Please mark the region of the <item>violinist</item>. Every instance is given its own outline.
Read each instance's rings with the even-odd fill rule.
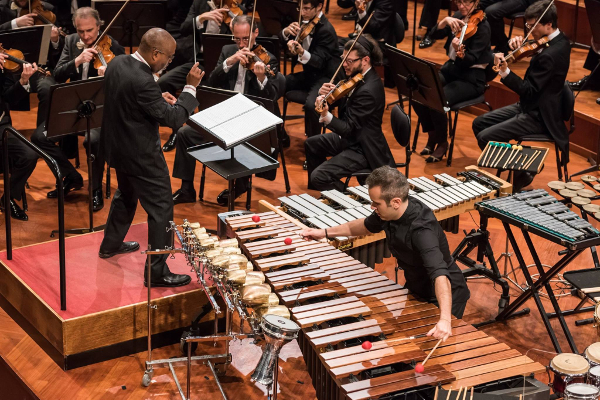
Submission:
[[[368,35],[361,35],[350,52],[353,42],[348,42],[344,47],[345,60],[343,66],[346,76],[350,78],[356,77],[358,82],[348,95],[337,102],[339,109],[339,117],[334,117],[329,111],[328,103],[323,101],[325,97],[336,85],[329,83],[323,83],[314,107],[321,109],[319,121],[327,126],[332,132],[308,138],[305,142],[305,148],[309,178],[308,189],[325,190],[336,189],[342,192],[344,186],[340,179],[362,169],[368,168],[373,170],[384,165],[395,166],[393,157],[382,130],[382,121],[385,105],[385,93],[383,83],[372,65],[382,62],[382,52],[377,42]]]
[[[193,52],[196,52],[196,59],[202,63],[203,57],[202,34],[207,33],[215,34],[219,33],[223,34],[227,34],[231,33],[228,23],[224,23],[224,16],[227,11],[226,7],[220,8],[220,0],[194,0],[194,1],[184,21],[180,27],[181,36],[187,40],[191,35],[195,35],[196,49],[192,49],[191,53],[186,56],[176,54],[175,62],[171,65],[169,70],[159,78],[158,84],[163,92],[167,92],[174,96],[176,95],[177,91],[182,89],[185,84],[187,75],[194,62],[194,56]],[[163,147],[163,151],[170,151],[175,148],[177,131],[175,128]],[[176,61],[181,59],[184,59],[184,64]],[[212,6],[216,7],[214,10]]]
[[[234,43],[223,47],[216,66],[210,75],[207,86],[235,91],[241,93],[270,99],[276,101],[279,97],[279,92],[284,86],[285,78],[277,72],[277,59],[274,55],[269,53],[270,59],[269,64],[257,61],[252,70],[247,68],[248,60],[253,54],[248,48],[250,39],[251,17],[246,15],[235,16],[231,23]],[[193,184],[196,160],[187,152],[187,148],[203,143],[202,139],[192,127],[184,127],[178,131],[177,148],[173,171],[173,177],[182,179],[182,187],[173,194],[174,204],[196,202],[196,194]],[[239,197],[249,189],[249,178],[236,179],[235,186],[236,190],[235,198]],[[229,190],[226,189],[217,196],[217,203],[221,205],[228,205]],[[252,43],[254,43],[258,35],[258,29],[254,28]],[[267,67],[272,71],[276,72],[275,76],[268,76]]]
[[[100,34],[100,28],[104,22],[100,19],[98,11],[89,7],[78,8],[73,17],[73,23],[76,29],[76,33],[67,36],[62,53],[53,74],[55,81],[61,83],[71,80],[71,82],[104,75],[106,67],[94,68],[94,60],[98,52],[93,46]],[[70,162],[64,150],[56,144],[54,139],[46,137],[46,130],[45,123],[39,125],[31,138],[32,142],[56,160],[64,178],[64,190],[66,196],[71,191],[83,188],[83,178]],[[99,150],[100,129],[92,129],[90,137],[92,152],[95,156],[93,176],[93,203],[94,212],[100,210],[104,205],[102,193],[102,183],[104,167],[104,159],[102,154]],[[113,38],[107,37],[113,41],[110,49],[114,55],[126,54],[124,48]],[[47,193],[47,198],[56,198],[58,193],[55,189]],[[62,140],[70,140],[70,136]]]
[[[305,134],[310,137],[320,134],[319,118],[314,107],[320,87],[332,77],[337,65],[336,59],[339,54],[338,41],[335,29],[322,12],[323,0],[304,0],[301,11],[302,25],[306,24],[319,18],[312,31],[301,43],[295,40],[301,29],[298,23],[294,22],[282,30],[280,38],[285,44],[292,55],[297,56],[297,60],[303,67],[303,71],[287,75],[285,92],[300,90],[308,92],[308,96],[304,104],[305,114]]]
[[[569,67],[570,59],[570,41],[557,27],[558,16],[556,8],[549,0],[541,0],[528,7],[525,13],[525,19],[532,38],[536,42],[542,38],[549,41],[531,59],[529,66],[523,78],[511,71],[503,54],[499,53],[495,54],[495,64],[498,65],[502,83],[519,95],[519,102],[491,111],[476,118],[473,123],[473,130],[480,148],[483,149],[489,141],[507,142],[531,135],[548,135],[557,145],[564,155],[562,163],[568,162],[569,139],[567,129],[563,121],[561,95]],[[531,183],[535,175],[522,171],[515,171],[513,189],[516,193]],[[518,49],[523,43],[523,37],[512,38],[509,43],[510,49]]]
[[[484,93],[486,82],[486,68],[493,60],[490,43],[490,28],[485,18],[481,21],[469,17],[483,15],[478,9],[478,0],[455,0],[458,10],[452,17],[447,17],[440,21],[432,30],[430,34],[433,39],[447,38],[446,49],[449,58],[440,69],[440,79],[443,84],[444,94],[449,106],[480,96]],[[438,162],[445,156],[448,149],[447,133],[448,125],[447,114],[443,112],[432,110],[415,102],[414,108],[419,117],[423,132],[427,132],[429,137],[425,148],[421,151],[420,155],[429,155],[425,162]],[[463,27],[468,23],[468,30],[475,30],[471,37],[460,42],[460,38]]]

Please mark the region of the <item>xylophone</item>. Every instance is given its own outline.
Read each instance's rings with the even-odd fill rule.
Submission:
[[[453,336],[440,346],[429,361],[423,373],[417,374],[412,365],[425,359],[427,351],[433,348],[437,340],[424,335],[439,321],[439,311],[436,306],[419,300],[399,285],[326,242],[301,240],[296,227],[287,228],[277,227],[278,233],[249,242],[248,237],[257,237],[254,232],[266,229],[267,222],[276,218],[270,213],[257,214],[266,225],[236,231],[241,250],[257,269],[264,272],[266,281],[284,304],[290,308],[292,318],[301,328],[298,341],[319,399],[374,399],[425,387],[429,391],[431,385],[442,384],[446,388],[475,386],[513,377],[545,371],[544,367],[459,319],[452,318]],[[230,226],[249,227],[259,219],[254,216],[240,216],[227,219]],[[371,350],[365,350],[361,345],[366,341],[372,342]]]

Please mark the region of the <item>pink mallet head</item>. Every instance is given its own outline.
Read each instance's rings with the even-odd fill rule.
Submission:
[[[424,368],[423,364],[419,363],[420,364],[417,364],[415,368],[415,372],[419,373],[423,373],[424,372]]]
[[[365,350],[370,350],[372,347],[372,343],[369,341],[364,341],[362,344],[362,348]]]
[[[256,215],[252,216],[252,221],[256,223],[258,223],[260,220],[260,216]]]
[[[292,239],[288,237],[284,239],[284,244],[287,245],[291,245],[292,243]]]

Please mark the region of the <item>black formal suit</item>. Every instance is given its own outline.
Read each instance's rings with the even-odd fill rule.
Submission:
[[[27,179],[30,177],[35,168],[38,157],[36,153],[13,136],[9,134],[8,141],[9,158],[11,163],[11,182],[10,186],[11,198],[19,200],[21,199]],[[15,81],[13,74],[0,70],[0,87],[2,91],[0,98],[0,132],[4,132],[4,128],[11,126],[10,107],[15,104],[20,100],[28,97],[29,93],[18,80]],[[2,157],[0,154],[0,162]]]
[[[12,30],[12,20],[16,18],[16,12],[10,9],[10,6],[6,5],[0,4],[0,32],[3,32]]]
[[[490,40],[490,26],[485,18],[478,26],[477,32],[470,38],[463,41],[465,48],[465,57],[461,58],[452,53],[455,59],[450,59],[440,68],[440,78],[443,84],[445,98],[449,106],[478,97],[484,93],[486,82],[485,69],[475,67],[492,63],[494,57],[491,51]],[[446,113],[432,110],[418,103],[414,103],[415,111],[418,115],[423,131],[429,133],[428,147],[433,150],[433,146],[447,141],[447,134],[448,122]],[[448,38],[445,45],[447,55],[451,54],[451,43],[455,36],[449,26],[439,30],[437,25],[430,31],[430,36],[434,39]],[[461,13],[455,13],[454,18],[462,18]]]
[[[319,117],[314,108],[315,101],[320,87],[332,77],[339,63],[339,57],[341,54],[338,44],[337,35],[334,28],[323,13],[319,22],[315,27],[312,32],[310,44],[306,49],[311,55],[309,61],[302,65],[303,71],[287,75],[285,91],[286,93],[293,90],[301,90],[309,93],[304,104],[305,114],[305,134],[310,137],[320,133],[320,127],[318,121]],[[280,38],[286,49],[288,40],[293,40],[294,37],[284,38],[282,29],[280,33]]]
[[[70,162],[65,152],[56,143],[56,139],[46,137],[46,129],[45,122],[47,115],[50,87],[54,82],[63,83],[67,81],[75,81],[82,80],[84,67],[82,63],[79,67],[75,67],[75,59],[83,52],[83,48],[78,48],[77,44],[81,38],[75,33],[67,36],[59,59],[54,68],[53,79],[46,78],[38,83],[38,96],[43,100],[38,111],[38,126],[31,138],[32,142],[43,150],[56,160],[63,176],[78,180],[80,175]],[[101,190],[105,160],[103,152],[100,146],[100,129],[92,129],[90,134],[92,153],[95,157],[93,164],[93,179],[92,186],[93,190]],[[125,54],[125,49],[112,37],[111,51],[116,55]],[[98,76],[98,72],[90,61],[87,76],[89,78]],[[62,139],[70,142],[76,141],[76,136]]]
[[[327,126],[332,132],[308,138],[305,142],[305,148],[309,178],[309,189],[326,190],[332,189],[343,190],[343,184],[340,179],[352,173],[365,168],[374,169],[384,165],[395,166],[393,157],[382,130],[382,121],[385,105],[385,93],[383,83],[372,67],[366,74],[362,83],[360,83],[351,95],[338,101],[340,119],[334,116]],[[331,155],[330,161],[325,159]]]
[[[511,71],[501,82],[518,94],[520,99],[518,103],[495,110],[477,117],[473,123],[473,129],[482,150],[489,141],[508,141],[512,139],[517,140],[521,137],[533,134],[543,134],[548,135],[555,141],[559,148],[566,156],[564,162],[568,162],[569,141],[567,129],[564,123],[561,110],[562,92],[570,61],[570,44],[568,38],[561,32],[548,43],[548,47],[544,47],[541,52],[532,57],[523,79]]]
[[[134,217],[138,200],[148,215],[148,236],[149,244],[152,249],[161,249],[171,245],[171,234],[166,231],[169,221],[173,219],[173,205],[168,167],[161,149],[161,144],[158,130],[160,124],[172,127],[182,126],[199,103],[191,93],[183,92],[174,105],[170,105],[163,99],[161,89],[155,81],[149,66],[130,55],[123,55],[115,58],[108,67],[105,76],[105,103],[102,127],[102,136],[111,165],[116,171],[118,182],[118,189],[115,193],[108,218],[103,242],[100,251],[109,253],[119,249]],[[165,261],[167,256],[154,256],[152,266],[153,280],[170,273]]]
[[[177,150],[176,152],[173,170],[173,177],[189,182],[193,181],[195,174],[196,159],[187,152],[188,147],[189,148],[206,142],[195,129],[185,126],[178,131],[176,146]],[[273,54],[268,53],[270,58],[269,67],[276,73],[275,77],[267,77],[267,82],[262,90],[255,74],[248,69],[245,74],[244,94],[270,99],[276,101],[279,96],[280,89],[279,85],[283,84],[284,78],[277,70],[277,59]],[[234,90],[239,72],[239,63],[235,64],[225,72],[223,65],[225,60],[235,54],[238,50],[237,44],[231,44],[223,47],[218,61],[208,80],[208,86],[228,90]],[[236,195],[246,192],[249,182],[249,178],[242,178],[235,181]]]
[[[361,27],[365,26],[370,14],[373,13],[373,16],[363,32],[370,34],[375,40],[384,42],[394,47],[396,46],[395,24],[396,14],[393,0],[372,0],[368,5],[366,16],[360,20],[357,15],[357,22]]]

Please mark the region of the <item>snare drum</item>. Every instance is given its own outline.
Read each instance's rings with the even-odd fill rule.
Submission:
[[[561,395],[565,392],[566,385],[571,385],[575,383],[584,383],[586,379],[589,368],[589,363],[584,357],[576,354],[568,353],[563,353],[556,356],[551,360],[549,368],[554,374],[554,378],[552,381],[552,387],[555,393]]]
[[[585,358],[587,359],[591,367],[600,365],[600,342],[596,342],[587,347],[584,353]]]
[[[574,383],[565,388],[564,395],[564,400],[597,400],[600,393],[600,389],[597,387],[589,384],[581,383]]]
[[[597,387],[600,388],[600,365],[598,365],[590,368],[587,378],[587,383]]]

